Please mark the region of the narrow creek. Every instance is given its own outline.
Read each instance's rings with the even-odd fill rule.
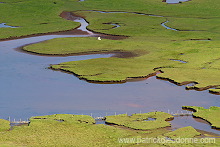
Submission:
[[[162,111],[166,112],[168,111],[175,112],[182,109],[180,108],[184,105],[190,105],[201,106],[207,108],[211,106],[220,106],[219,96],[210,94],[206,91],[186,91],[184,87],[175,85],[166,81],[156,79],[154,76],[147,79],[143,79],[139,81],[129,82],[122,84],[93,84],[79,79],[70,74],[66,74],[48,69],[49,64],[56,64],[67,61],[85,60],[95,58],[104,58],[112,56],[107,54],[86,55],[80,56],[57,57],[39,56],[16,51],[15,49],[28,44],[35,43],[54,38],[67,37],[86,37],[94,35],[88,32],[88,35],[47,35],[4,41],[0,41],[0,82],[0,94],[1,99],[0,104],[0,118],[6,119],[9,117],[12,119],[21,119],[25,120],[32,116],[56,114],[60,113],[75,114],[83,114],[97,116],[113,115],[115,114],[126,113],[130,114],[139,112]],[[86,23],[81,23],[81,27],[77,29],[85,28]],[[210,126],[208,131],[213,132]]]
[[[160,24],[167,29],[174,30],[175,31],[179,31],[179,30],[169,27],[166,25],[165,24],[169,22],[168,20],[162,23]]]
[[[139,15],[142,15],[154,17],[165,17],[160,15],[147,14],[143,13],[131,12],[115,11],[103,11],[91,10],[87,10],[89,11],[101,13],[127,13]],[[174,28],[172,28],[170,27],[165,24],[169,22],[169,20],[165,20],[167,21],[161,23],[161,26],[167,29],[175,31],[182,31]],[[190,31],[192,30],[188,30],[186,31]],[[119,27],[121,26],[116,26]]]

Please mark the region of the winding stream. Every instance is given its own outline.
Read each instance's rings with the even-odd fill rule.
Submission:
[[[115,11],[108,12],[106,11],[102,11],[90,10],[88,11],[103,13],[129,13],[139,15],[143,15],[155,17],[163,17],[165,16],[156,15],[141,13],[133,12],[129,12]],[[170,22],[167,20],[165,22],[161,23],[161,26],[165,27],[164,28],[176,31],[180,31],[182,30],[178,30],[167,26],[166,23]],[[118,27],[120,27],[119,25]]]
[[[28,44],[35,43],[54,38],[67,37],[86,37],[95,35],[88,31],[88,35],[46,35],[6,41],[0,41],[0,82],[0,92],[1,96],[0,107],[0,118],[6,119],[10,116],[11,119],[26,119],[32,116],[55,114],[59,113],[84,114],[96,116],[102,116],[123,113],[133,114],[132,113],[155,111],[164,111],[164,112],[181,110],[181,106],[186,105],[192,105],[201,106],[207,108],[211,106],[220,106],[219,96],[210,94],[206,91],[186,91],[184,87],[175,85],[166,81],[156,79],[154,76],[147,79],[143,79],[139,81],[129,82],[122,84],[91,84],[79,79],[73,75],[46,69],[51,64],[56,64],[68,61],[85,60],[95,58],[108,57],[113,56],[108,54],[88,55],[79,56],[57,57],[39,56],[27,54],[22,52],[17,52],[15,49]],[[81,27],[77,29],[85,28],[86,23],[81,23]],[[213,129],[207,124],[209,127],[208,131],[212,133]]]

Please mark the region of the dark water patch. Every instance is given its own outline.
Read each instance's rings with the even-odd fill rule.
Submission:
[[[188,63],[186,61],[175,59],[170,59],[168,60],[177,61],[183,63]]]
[[[18,28],[18,27],[6,25],[6,23],[0,23],[0,28]]]

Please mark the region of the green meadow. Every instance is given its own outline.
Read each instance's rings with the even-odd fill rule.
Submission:
[[[215,142],[205,143],[198,143],[198,144],[187,142],[189,143],[178,143],[178,139],[183,138],[192,138],[197,139],[206,138],[210,138],[217,137],[214,135],[201,133],[196,130],[190,126],[177,129],[173,131],[165,128],[169,123],[164,120],[173,116],[163,112],[149,112],[151,113],[135,114],[128,116],[124,114],[112,116],[107,116],[105,121],[111,122],[115,122],[115,125],[95,124],[95,120],[91,116],[83,115],[61,114],[48,115],[44,116],[39,116],[31,117],[29,125],[14,126],[10,128],[9,122],[5,120],[0,120],[2,125],[0,125],[0,146],[75,146],[79,147],[83,146],[87,147],[98,146],[102,147],[105,146],[115,147],[124,146],[150,146],[154,147],[161,146],[204,146],[219,146],[220,142],[219,138],[215,138]],[[145,138],[154,138],[158,140],[164,140],[160,142],[156,142],[150,141],[146,142]],[[144,121],[150,117],[156,118],[156,120]],[[129,138],[134,140],[130,142],[126,141],[126,139],[129,140]],[[151,124],[152,124],[152,128],[146,127]],[[119,123],[127,123],[123,126]],[[135,126],[135,128],[129,126],[131,125]]]

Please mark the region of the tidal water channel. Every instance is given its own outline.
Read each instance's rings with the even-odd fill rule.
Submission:
[[[90,35],[45,35],[41,36],[5,41],[0,41],[0,114],[0,118],[7,119],[8,117],[18,119],[26,119],[32,116],[56,114],[60,114],[64,113],[71,114],[83,114],[95,116],[101,116],[112,115],[122,113],[126,113],[130,114],[135,113],[155,111],[174,112],[181,111],[181,106],[186,105],[201,106],[207,108],[211,106],[220,106],[219,96],[217,95],[210,94],[206,91],[185,90],[184,86],[177,86],[167,81],[159,80],[154,77],[151,77],[147,79],[136,80],[121,84],[99,84],[89,83],[74,76],[74,75],[48,69],[49,65],[68,61],[85,60],[95,58],[107,58],[113,55],[105,54],[74,56],[60,57],[44,56],[40,56],[17,51],[16,49],[27,44],[35,43],[54,38],[65,37],[86,37]],[[208,131],[212,132],[211,126]],[[197,124],[193,127],[197,128]]]

